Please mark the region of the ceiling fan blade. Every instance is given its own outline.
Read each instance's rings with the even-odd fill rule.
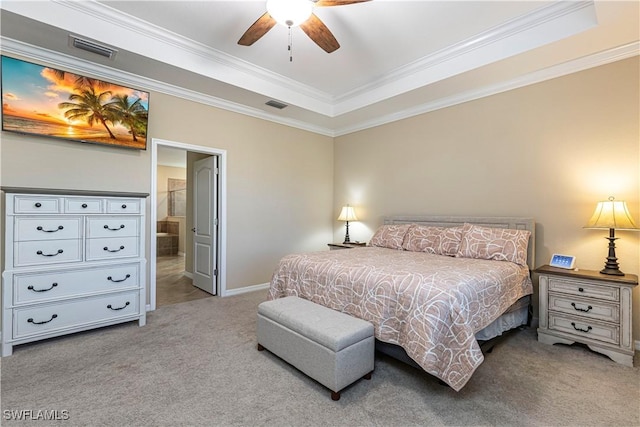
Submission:
[[[253,23],[241,37],[238,42],[239,45],[248,46],[252,45],[254,43],[267,33],[276,23],[275,19],[273,19],[269,13],[265,12],[264,14]]]
[[[327,7],[336,6],[347,5],[357,3],[361,3],[371,1],[369,0],[319,0],[313,4],[315,5],[313,6],[322,7]]]
[[[328,53],[330,53],[338,49],[340,45],[331,32],[321,20],[314,14],[312,14],[309,19],[300,25],[303,31],[320,47]]]

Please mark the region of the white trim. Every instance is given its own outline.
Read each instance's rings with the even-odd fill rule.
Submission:
[[[640,49],[640,41],[636,41],[539,70],[498,84],[486,86],[435,100],[403,110],[397,111],[368,120],[356,122],[339,128],[322,127],[315,124],[279,116],[216,97],[107,67],[48,50],[4,37],[0,37],[0,47],[3,54],[11,54],[23,56],[48,64],[91,75],[112,82],[141,89],[150,90],[245,115],[330,137],[337,137],[412,117],[437,110],[519,88],[610,63],[638,56]]]
[[[155,138],[151,138],[151,183],[150,206],[150,240],[149,249],[150,253],[149,272],[149,310],[156,310],[156,236],[157,210],[157,155],[158,145],[182,149],[188,151],[214,155],[218,156],[218,165],[219,173],[218,177],[219,187],[219,224],[217,260],[218,270],[218,295],[223,297],[227,295],[226,284],[226,275],[227,265],[226,261],[227,243],[227,185],[226,181],[227,161],[227,154],[226,150],[209,147],[199,146]]]
[[[640,49],[640,40],[631,43],[552,66],[500,83],[482,87],[439,99],[410,108],[402,110],[370,120],[343,127],[339,129],[334,129],[334,137],[341,136],[408,118],[471,101],[560,77],[610,63],[638,56]]]
[[[223,296],[232,296],[258,291],[269,289],[270,283],[264,283],[262,284],[247,286],[240,288],[233,289],[227,290],[226,294]]]

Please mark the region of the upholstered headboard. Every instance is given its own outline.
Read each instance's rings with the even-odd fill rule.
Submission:
[[[462,225],[468,223],[486,227],[512,229],[523,230],[527,230],[531,232],[528,248],[527,259],[527,263],[531,271],[535,268],[535,221],[531,218],[509,217],[486,217],[464,216],[415,216],[404,215],[400,216],[390,216],[384,218],[384,224],[400,224],[413,223],[428,226],[450,227]]]

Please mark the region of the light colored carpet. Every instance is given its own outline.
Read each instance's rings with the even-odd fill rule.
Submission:
[[[204,425],[241,426],[408,426],[413,425],[640,426],[640,368],[625,367],[582,347],[539,344],[533,328],[515,333],[488,355],[469,383],[458,393],[438,383],[436,379],[384,356],[377,356],[372,381],[361,380],[343,392],[340,402],[331,401],[329,391],[270,353],[256,351],[255,325],[257,305],[266,298],[265,291],[225,298],[210,298],[162,307],[148,316],[148,325],[141,328],[131,323],[16,347],[13,356],[2,360],[2,425],[123,426],[197,426]],[[70,418],[65,421],[7,421],[6,410],[67,410]]]

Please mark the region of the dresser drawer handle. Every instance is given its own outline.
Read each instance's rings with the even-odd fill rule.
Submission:
[[[63,250],[58,248],[57,253],[49,254],[45,254],[40,250],[39,250],[36,252],[37,254],[42,256],[51,257],[56,256],[63,253]]]
[[[584,292],[584,289],[581,287],[579,287],[578,290],[580,292]]]
[[[126,209],[127,207],[127,205],[126,204],[122,204],[121,207],[122,209]]]
[[[64,229],[64,227],[60,225],[60,226],[57,227],[57,229],[47,230],[43,229],[43,227],[42,226],[38,226],[37,229],[39,231],[48,232],[46,233],[51,233],[59,231]]]
[[[43,205],[39,202],[37,202],[36,204],[35,202],[35,207],[38,208],[39,208]]]
[[[115,283],[122,282],[126,280],[130,277],[131,277],[130,274],[126,274],[126,276],[122,279],[118,280],[114,280],[111,275],[106,279]]]
[[[575,303],[572,302],[571,305],[577,311],[585,312],[589,312],[593,307],[589,305],[588,305],[586,309],[584,308],[577,307]]]
[[[114,253],[112,252],[118,252],[124,249],[125,248],[124,246],[120,246],[119,249],[115,249],[111,250],[107,247],[104,247],[103,250],[106,251]]]
[[[52,283],[51,287],[46,289],[36,289],[31,285],[26,288],[29,290],[30,290],[34,292],[44,292],[49,291],[58,286],[58,283],[54,283],[56,282]]]
[[[125,225],[123,224],[121,224],[120,227],[116,228],[111,228],[107,225],[104,225],[104,229],[110,230],[112,231],[116,231],[125,228]]]
[[[53,314],[51,317],[51,319],[45,321],[39,322],[34,321],[34,319],[33,318],[29,318],[27,321],[27,322],[37,325],[45,324],[50,322],[54,319],[58,317],[58,315],[57,314]]]
[[[84,203],[80,206],[85,209],[89,206],[85,203]]]
[[[576,331],[578,331],[588,333],[592,328],[591,326],[587,326],[587,328],[586,330],[578,327],[576,325],[574,322],[571,322],[571,324]]]
[[[121,310],[127,307],[130,303],[131,302],[127,301],[124,306],[117,308],[113,308],[111,304],[107,305],[107,309],[108,308],[112,310],[115,311]]]

